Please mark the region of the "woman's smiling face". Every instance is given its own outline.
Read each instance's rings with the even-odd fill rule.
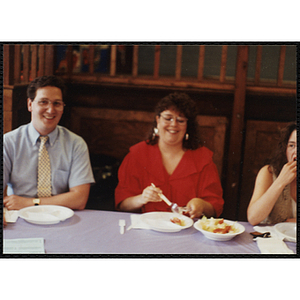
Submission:
[[[182,144],[183,139],[186,133],[187,125],[187,120],[181,113],[171,108],[161,112],[160,116],[156,116],[157,126],[159,138],[159,142],[162,142],[169,145],[175,145]]]

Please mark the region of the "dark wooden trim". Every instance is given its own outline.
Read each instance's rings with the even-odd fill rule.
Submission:
[[[256,59],[255,74],[255,78],[254,80],[255,84],[259,84],[260,80],[261,63],[262,61],[262,47],[263,46],[259,45],[257,47]]]
[[[215,82],[209,81],[202,82],[194,81],[184,81],[182,80],[178,81],[174,81],[174,79],[164,78],[155,79],[150,77],[137,77],[137,78],[121,76],[110,77],[106,76],[92,76],[76,74],[72,74],[72,80],[77,81],[83,83],[117,85],[126,85],[142,87],[149,87],[174,88],[197,89],[212,90],[232,92],[234,91],[234,84],[226,83],[221,84],[220,82],[216,81]],[[61,76],[67,79],[67,76],[63,75]]]
[[[38,75],[41,76],[45,75],[45,45],[39,45],[39,66]]]
[[[264,86],[266,87],[260,86],[247,86],[246,90],[248,94],[257,94],[264,95],[262,94],[268,95],[287,96],[296,96],[296,86],[295,88],[279,87],[270,87]]]
[[[90,74],[94,74],[94,63],[95,47],[94,45],[90,45],[89,48],[89,72]]]
[[[116,74],[116,68],[117,52],[117,45],[113,45],[111,46],[111,50],[110,67],[110,76],[115,76]]]
[[[230,131],[230,136],[228,158],[227,172],[226,179],[227,179],[225,193],[224,197],[229,206],[224,206],[224,214],[235,220],[236,218],[237,211],[231,208],[237,208],[238,202],[238,190],[239,186],[242,157],[242,145],[244,133],[245,98],[246,92],[248,58],[249,46],[238,46],[237,64],[236,73],[236,88],[234,94],[234,99]],[[225,211],[228,207],[229,211]]]
[[[283,82],[284,71],[285,61],[286,50],[286,46],[281,46],[280,49],[280,53],[279,64],[278,71],[277,86],[282,86]]]
[[[205,52],[205,47],[206,46],[203,45],[199,46],[199,52],[198,69],[198,73],[197,77],[198,81],[203,81],[204,66]]]
[[[182,59],[182,53],[183,49],[182,45],[177,45],[176,61],[175,72],[175,78],[176,80],[180,80],[181,79],[181,75]]]
[[[138,45],[134,45],[133,48],[133,54],[132,71],[132,75],[133,77],[137,77],[138,75],[138,59],[139,47]]]
[[[22,82],[21,81],[21,47],[23,46],[19,45],[15,45],[14,58],[14,84]]]
[[[54,73],[54,45],[46,45],[45,48],[45,60],[47,63],[45,65],[45,75],[53,75]]]
[[[6,85],[12,85],[14,82],[14,47],[15,46],[6,44],[4,45],[3,46],[3,84]]]
[[[13,119],[13,86],[8,86],[4,85],[3,88],[3,133],[5,133],[10,131],[14,128],[12,128],[13,122],[12,117]]]
[[[220,82],[224,82],[225,81],[226,71],[227,57],[228,51],[228,47],[227,45],[223,45],[222,48],[221,60],[220,73]]]
[[[37,68],[38,52],[38,45],[31,45],[31,68],[30,77],[30,81],[37,77]]]
[[[23,78],[22,82],[26,83],[29,82],[30,66],[30,45],[28,44],[24,45],[23,46]]]
[[[160,45],[156,45],[155,48],[154,66],[153,77],[154,79],[158,79],[159,77],[160,61],[161,46]]]

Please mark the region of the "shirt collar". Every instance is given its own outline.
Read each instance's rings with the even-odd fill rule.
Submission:
[[[35,129],[32,123],[32,121],[29,125],[29,137],[33,146],[36,145],[37,142],[40,136],[39,132]],[[48,140],[52,147],[58,135],[58,127],[56,127],[52,132],[48,134],[49,139]]]
[[[198,172],[197,168],[195,164],[195,159],[191,150],[187,150],[184,154],[178,165],[174,171],[170,176],[163,166],[161,153],[157,144],[146,148],[147,149],[142,155],[141,163],[145,168],[150,173],[155,176],[158,181],[165,181],[166,175],[169,180],[175,180],[186,177],[190,175]],[[148,158],[151,157],[151,160]]]

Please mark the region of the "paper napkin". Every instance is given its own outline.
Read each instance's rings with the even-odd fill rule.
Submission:
[[[270,236],[269,238],[265,238],[257,237],[256,240],[259,249],[262,254],[294,254],[294,252],[290,249],[287,246],[283,240],[283,238],[279,236],[276,232],[274,227],[272,226],[256,226],[255,225],[254,230],[262,233],[266,232],[270,232]]]
[[[130,217],[131,221],[131,225],[127,228],[127,231],[133,228],[134,229],[149,229],[151,228],[140,219],[141,217],[141,215],[137,214],[131,214]]]
[[[18,217],[18,210],[7,210],[5,207],[4,209],[5,219],[7,223],[15,223],[17,221]]]

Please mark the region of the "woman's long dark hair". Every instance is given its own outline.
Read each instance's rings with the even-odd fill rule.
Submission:
[[[183,149],[189,149],[194,150],[202,146],[202,143],[200,137],[199,125],[196,118],[198,113],[196,104],[187,94],[175,92],[170,94],[162,99],[157,105],[155,109],[155,116],[153,124],[151,129],[146,140],[147,144],[153,145],[158,143],[158,137],[153,135],[155,127],[157,127],[156,116],[160,116],[162,112],[169,109],[173,109],[181,114],[188,119],[187,124],[187,128],[186,132],[189,136],[189,138],[183,140]]]
[[[270,166],[273,167],[273,170],[276,176],[278,176],[280,172],[283,167],[287,162],[287,160],[286,151],[289,139],[292,133],[296,128],[297,127],[295,122],[291,122],[284,128],[280,131],[280,138],[278,142],[278,144],[274,152],[269,161]]]

